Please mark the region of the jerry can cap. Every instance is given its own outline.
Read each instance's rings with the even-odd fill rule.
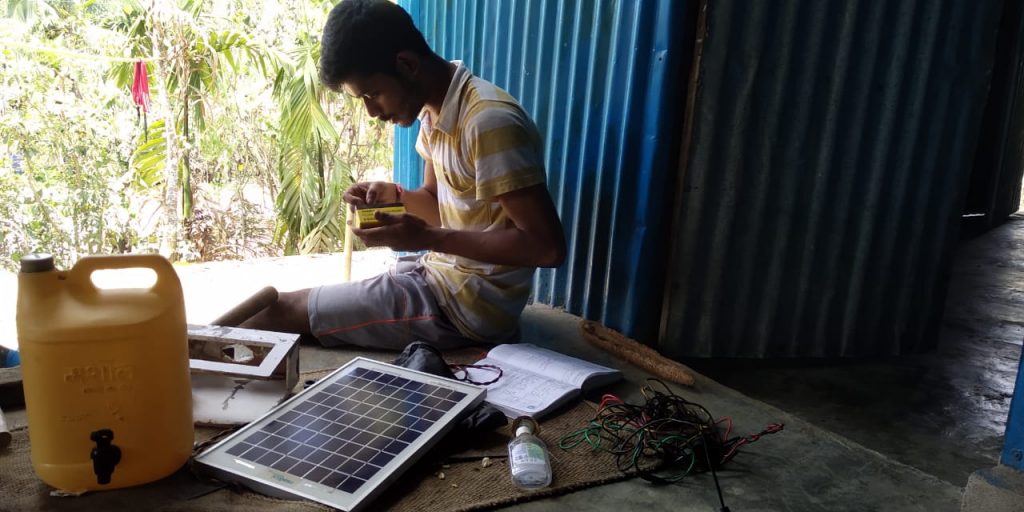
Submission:
[[[23,256],[20,261],[20,271],[23,273],[30,273],[45,272],[55,270],[53,255],[45,253],[31,253]]]

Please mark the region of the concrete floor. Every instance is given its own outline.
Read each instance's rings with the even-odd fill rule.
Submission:
[[[691,360],[685,362],[703,373],[695,389],[675,387],[676,392],[707,407],[715,416],[732,416],[737,432],[752,434],[772,422],[786,423],[785,431],[748,446],[719,475],[726,504],[734,511],[777,511],[959,510],[962,488],[971,472],[996,465],[1024,334],[1024,264],[1015,259],[1024,243],[1024,217],[1015,216],[998,229],[962,244],[958,252],[939,348],[936,353],[880,360],[798,361]],[[340,276],[340,256],[197,265],[180,269],[190,323],[205,323],[262,285],[271,284],[283,290],[312,286],[327,276]],[[508,507],[524,511],[585,510],[707,511],[720,510],[711,475],[695,475],[673,485],[657,486],[635,479]],[[628,379],[611,390],[634,400],[647,374],[588,345],[579,334],[579,318],[551,308],[532,306],[524,313],[523,334],[528,341],[623,370]],[[303,345],[302,366],[307,370],[334,368],[357,353]],[[358,255],[353,271],[356,278],[382,270],[382,254],[370,252]],[[14,427],[24,423],[23,411],[14,411],[7,416]]]
[[[1007,417],[1024,340],[1024,259],[1024,216],[1013,215],[1005,224],[976,238],[960,243],[954,264],[938,348],[934,353],[879,360],[833,361],[709,361],[691,362],[700,372],[747,395],[783,409],[810,422],[955,485],[964,486],[971,472],[996,465],[1002,449]]]

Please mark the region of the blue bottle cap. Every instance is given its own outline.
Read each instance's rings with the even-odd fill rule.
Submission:
[[[8,368],[15,367],[20,365],[20,355],[18,351],[4,347],[0,347],[0,367]]]

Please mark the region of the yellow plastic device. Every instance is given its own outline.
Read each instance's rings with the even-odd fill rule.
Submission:
[[[404,205],[400,203],[389,203],[369,206],[356,209],[353,223],[355,228],[362,229],[377,227],[381,225],[375,218],[375,212],[380,211],[386,213],[406,213]]]
[[[57,271],[49,254],[24,256],[18,283],[17,324],[33,469],[45,483],[62,490],[75,492],[119,488],[147,483],[168,476],[183,466],[191,455],[194,439],[187,332],[182,290],[178,276],[168,260],[158,255],[100,256],[81,258],[70,271]],[[154,270],[157,280],[150,288],[100,289],[91,279],[96,270],[144,268]]]

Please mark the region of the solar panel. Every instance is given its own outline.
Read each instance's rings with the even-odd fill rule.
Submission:
[[[259,492],[288,498],[303,497],[347,511],[357,510],[370,501],[454,426],[460,415],[483,401],[485,389],[417,371],[359,357],[342,367],[202,453],[195,459],[223,480],[241,483]]]

